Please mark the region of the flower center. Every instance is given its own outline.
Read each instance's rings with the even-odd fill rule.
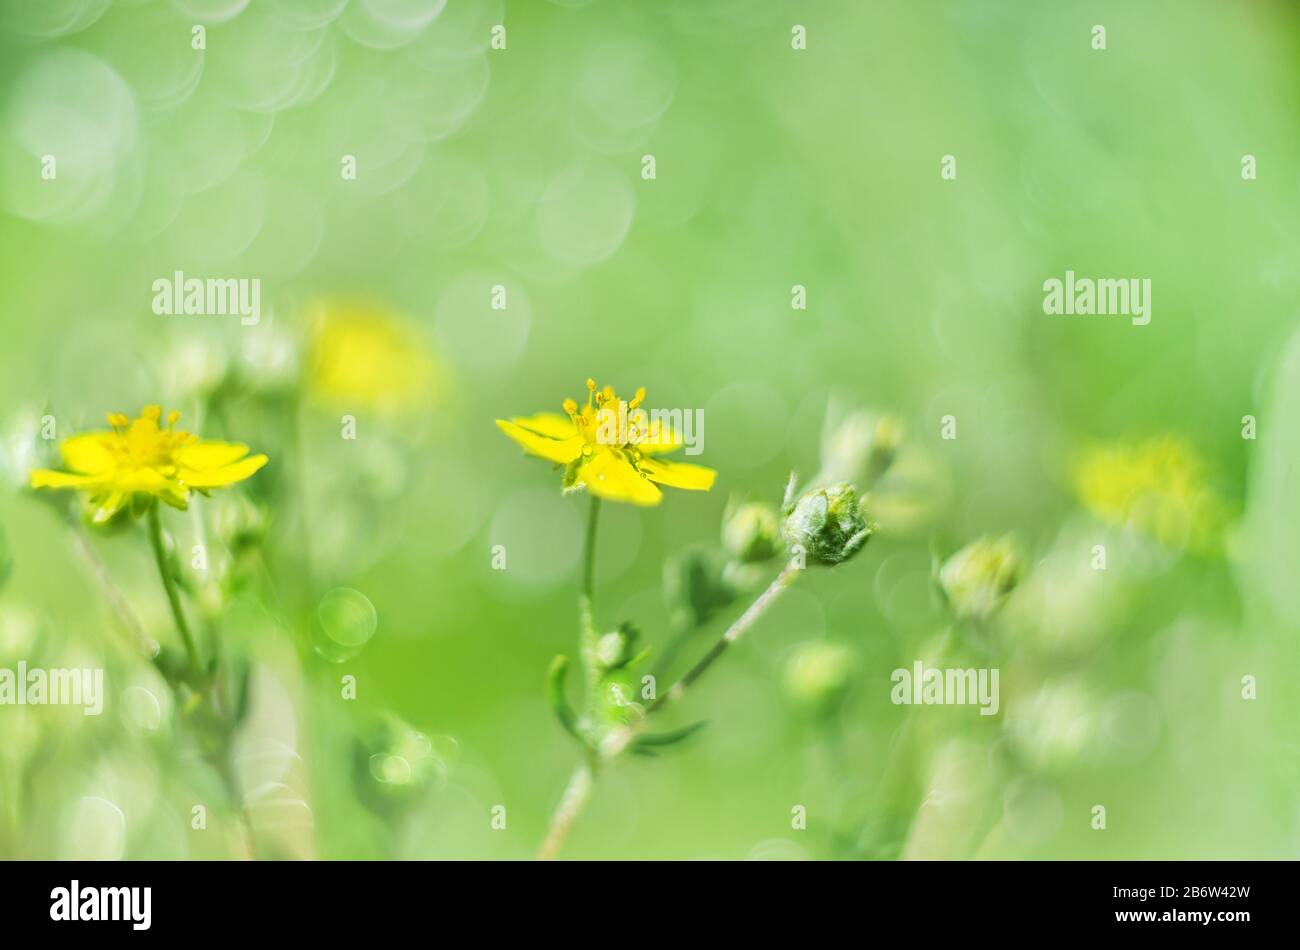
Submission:
[[[132,469],[149,468],[159,470],[166,474],[176,467],[172,456],[175,449],[192,441],[194,437],[188,433],[174,428],[181,414],[174,410],[167,415],[167,427],[159,427],[162,412],[160,406],[146,406],[138,418],[131,420],[121,413],[109,414],[108,421],[114,433],[106,442],[119,468]]]
[[[583,456],[590,456],[598,446],[640,455],[635,447],[649,436],[646,413],[640,408],[647,394],[644,387],[639,388],[630,401],[620,400],[611,385],[599,389],[594,379],[588,378],[586,382],[588,397],[586,404],[581,407],[572,399],[566,399],[562,407],[584,441]]]

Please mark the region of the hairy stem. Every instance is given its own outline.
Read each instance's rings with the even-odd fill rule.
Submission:
[[[574,771],[559,804],[552,817],[546,837],[538,853],[538,860],[553,860],[557,855],[574,823],[584,808],[589,797],[594,780],[594,771],[591,765],[584,763]]]
[[[182,637],[191,667],[196,675],[201,675],[202,667],[195,643],[184,614],[175,582],[168,567],[163,540],[161,521],[158,502],[154,501],[149,505],[148,518],[148,532],[156,563],[177,628]]]
[[[595,715],[599,698],[599,676],[595,656],[598,639],[594,614],[594,567],[600,505],[600,499],[593,495],[590,502],[587,526],[584,542],[582,572],[579,594],[580,655],[584,672],[587,718]],[[538,860],[554,860],[573,823],[584,807],[590,792],[598,762],[595,755],[590,755],[587,761],[575,770],[551,819],[546,837],[538,853]]]
[[[579,598],[580,649],[587,692],[588,715],[594,713],[598,687],[598,672],[595,661],[595,655],[598,638],[594,612],[594,577],[595,553],[600,505],[600,499],[593,495],[591,499],[583,551],[582,577]]]

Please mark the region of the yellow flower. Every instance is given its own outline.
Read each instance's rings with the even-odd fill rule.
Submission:
[[[112,431],[97,431],[76,435],[61,443],[60,452],[71,473],[38,468],[29,474],[32,488],[71,488],[87,492],[95,508],[93,519],[97,524],[107,521],[135,496],[152,496],[176,508],[186,509],[190,489],[201,491],[230,485],[250,477],[268,461],[266,454],[250,455],[248,445],[200,440],[198,436],[173,428],[181,413],[169,412],[166,427],[160,426],[162,407],[154,405],[144,407],[139,418],[131,420],[121,413],[110,413],[107,418]]]
[[[393,415],[425,407],[440,394],[443,372],[418,329],[387,310],[360,302],[333,300],[316,302],[308,378],[309,392],[317,402],[345,408],[362,407]]]
[[[646,393],[641,388],[631,401],[620,400],[610,386],[599,390],[593,380],[587,379],[588,401],[581,409],[572,399],[564,402],[565,415],[545,413],[496,422],[503,432],[532,454],[566,467],[564,486],[569,490],[585,488],[598,498],[649,506],[658,504],[663,497],[658,484],[689,490],[710,490],[717,472],[702,466],[664,461],[654,457],[680,447],[681,436],[663,421],[640,409]]]
[[[1095,447],[1085,452],[1075,472],[1075,491],[1087,509],[1111,524],[1134,526],[1171,548],[1177,549],[1187,546],[1203,552],[1215,550],[1220,542],[1227,518],[1226,503],[1211,487],[1204,462],[1191,446],[1177,437],[1165,436],[1132,443],[1117,443]]]

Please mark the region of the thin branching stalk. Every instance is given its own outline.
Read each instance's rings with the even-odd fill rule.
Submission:
[[[598,698],[599,676],[595,655],[598,639],[594,609],[594,579],[595,553],[600,507],[600,499],[592,495],[584,543],[581,586],[579,596],[580,651],[587,691],[588,713],[593,712]]]
[[[666,693],[659,697],[650,707],[650,712],[677,701],[688,687],[698,679],[726,650],[744,634],[797,575],[800,569],[793,560],[788,563],[767,588],[753,603],[724,633],[703,657],[683,675],[681,679]]]
[[[175,582],[168,565],[163,541],[161,519],[158,503],[154,501],[149,505],[148,516],[148,531],[157,566],[177,628],[182,637],[191,666],[196,675],[202,675],[202,667],[195,643],[186,620]]]
[[[553,815],[543,844],[537,856],[546,861],[555,857],[589,797],[598,766],[615,758],[628,748],[648,721],[644,719],[639,722],[622,728],[607,737],[590,761],[579,766],[572,775],[565,792]],[[802,571],[792,559],[742,615],[728,628],[706,654],[676,683],[650,706],[647,717],[662,708],[677,702],[689,687],[705,673],[729,647],[743,636]]]

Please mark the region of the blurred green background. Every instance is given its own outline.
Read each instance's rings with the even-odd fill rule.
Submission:
[[[579,751],[550,716],[542,684],[551,656],[576,650],[578,567],[587,499],[563,496],[548,464],[521,458],[492,420],[558,408],[591,376],[657,406],[704,410],[704,463],[720,471],[711,494],[671,493],[657,509],[605,505],[596,575],[601,628],[631,618],[658,644],[669,635],[663,561],[693,544],[714,545],[731,495],[778,501],[789,471],[816,472],[826,427],[858,411],[894,413],[908,434],[873,503],[880,532],[854,561],[804,577],[686,699],[673,721],[711,723],[677,750],[610,768],[563,852],[570,857],[856,857],[1295,858],[1300,851],[1296,427],[1300,422],[1300,342],[1296,342],[1298,9],[1286,2],[830,2],[543,0],[6,0],[0,4],[0,389],[9,490],[0,505],[12,575],[0,594],[0,666],[28,659],[108,667],[106,714],[0,706],[0,856],[234,857],[239,836],[164,680],[130,650],[59,516],[22,485],[53,444],[36,434],[48,413],[64,437],[151,402],[179,408],[195,432],[247,442],[272,462],[239,490],[266,518],[266,540],[206,594],[228,655],[251,659],[254,704],[231,753],[262,856],[522,858],[533,854]],[[1009,533],[1025,553],[1024,579],[958,665],[999,665],[1003,711],[989,720],[966,708],[891,705],[889,673],[927,655],[952,621],[932,582],[933,564],[980,536]],[[1041,284],[1064,273],[1152,280],[1152,321],[1044,315]],[[263,320],[154,314],[152,281],[184,275],[261,279]],[[152,638],[176,642],[142,534],[85,535]],[[834,708],[811,716],[790,681],[799,643],[845,646],[845,677]],[[164,518],[180,549],[222,529],[217,496]],[[737,602],[695,636],[678,666],[700,652],[744,606]],[[214,802],[207,832],[191,827],[197,802]],[[1095,544],[1107,545],[1107,570],[1091,568]],[[943,156],[956,156],[957,179],[940,179]],[[1256,156],[1258,179],[1242,179],[1242,156]]]

